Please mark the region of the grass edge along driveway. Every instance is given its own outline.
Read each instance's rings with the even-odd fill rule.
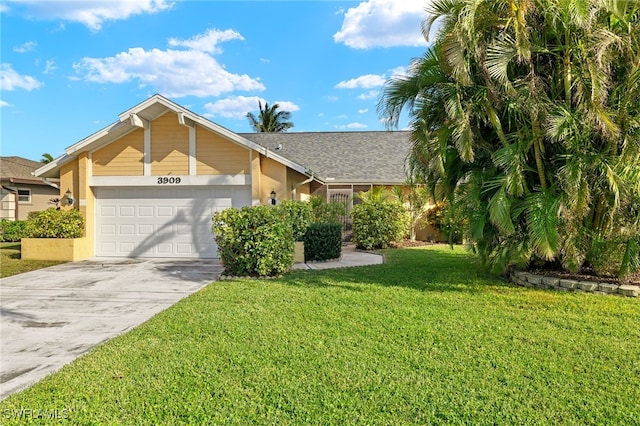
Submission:
[[[21,258],[21,242],[0,242],[0,278],[6,277],[19,274],[60,264],[65,262],[51,261],[27,260]]]
[[[19,417],[21,408],[35,413],[62,415],[75,424],[423,424],[638,424],[640,416],[640,313],[638,300],[585,294],[559,293],[514,287],[481,272],[476,259],[461,248],[433,247],[387,251],[385,265],[337,270],[295,272],[280,279],[215,282],[127,334],[113,339],[40,383],[0,403],[3,424],[22,424],[28,416]]]

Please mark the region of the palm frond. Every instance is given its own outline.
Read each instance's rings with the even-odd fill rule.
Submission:
[[[553,260],[556,256],[558,252],[559,242],[559,236],[557,228],[559,204],[559,196],[550,189],[534,192],[526,198],[526,215],[528,234],[533,250],[542,258],[548,260]]]

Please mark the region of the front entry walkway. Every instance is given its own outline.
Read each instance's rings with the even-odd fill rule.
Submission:
[[[189,260],[92,258],[94,259],[65,264],[0,279],[0,400],[36,382],[87,352],[96,345],[135,327],[218,278],[223,269],[217,260],[193,261]]]

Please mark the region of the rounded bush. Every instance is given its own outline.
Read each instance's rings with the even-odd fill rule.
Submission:
[[[43,211],[29,213],[25,226],[25,236],[32,238],[78,238],[83,236],[84,226],[84,219],[81,213],[77,209],[63,210],[58,210],[54,208],[50,208]]]
[[[213,227],[214,237],[218,247],[218,253],[225,268],[225,274],[237,276],[257,275],[262,276],[272,276],[281,274],[290,269],[293,264],[294,243],[292,225],[280,209],[267,206],[256,206],[239,209],[231,208],[215,213],[213,220]]]
[[[287,217],[292,226],[293,237],[295,241],[303,241],[306,232],[313,219],[313,210],[310,202],[290,200],[284,200],[276,207],[281,210],[282,214]]]
[[[367,250],[387,248],[392,242],[400,240],[404,237],[408,229],[408,215],[406,211],[400,203],[396,201],[379,200],[377,201],[368,201],[354,206],[352,210],[353,224],[353,240],[358,248]]]
[[[19,220],[10,221],[5,219],[0,221],[0,241],[5,242],[17,242],[21,240],[25,234],[25,221]]]

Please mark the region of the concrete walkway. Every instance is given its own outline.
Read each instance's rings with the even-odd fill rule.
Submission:
[[[317,269],[315,270],[360,266],[375,265],[384,263],[384,258],[382,255],[373,253],[360,251],[356,250],[354,245],[347,245],[342,247],[342,254],[340,259],[326,262],[314,262],[298,263],[294,265],[294,269]]]
[[[70,263],[0,279],[0,400],[36,382],[87,352],[96,345],[136,327],[156,314],[215,280],[223,270],[217,260],[208,261],[108,259],[94,259]]]

